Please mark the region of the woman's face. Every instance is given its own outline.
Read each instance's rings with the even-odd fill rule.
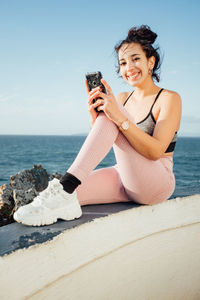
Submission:
[[[150,68],[152,70],[155,62],[155,58],[151,56],[148,60],[146,56],[146,55],[139,43],[132,43],[128,44],[123,44],[118,52],[118,57],[121,76],[123,77],[125,81],[131,85],[136,87],[141,85],[148,78],[152,78],[151,72],[149,76],[149,72]]]

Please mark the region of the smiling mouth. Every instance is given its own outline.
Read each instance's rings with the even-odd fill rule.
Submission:
[[[141,73],[139,72],[135,73],[134,73],[127,76],[128,79],[133,80],[137,79],[138,77]]]

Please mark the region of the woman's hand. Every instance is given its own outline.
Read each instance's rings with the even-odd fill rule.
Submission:
[[[113,93],[112,92],[111,88],[106,81],[102,78],[101,81],[102,83],[105,87],[107,91],[107,94],[103,93],[101,90],[101,88],[97,89],[93,89],[95,90],[93,96],[96,98],[103,98],[97,100],[98,104],[97,106],[98,106],[97,110],[99,111],[103,111],[107,116],[110,119],[118,125],[120,124],[119,119],[120,120],[125,117],[124,116],[121,112],[119,108],[115,97]]]
[[[107,91],[107,94],[106,94],[102,92],[102,88],[100,86],[95,88],[90,91],[89,90],[88,85],[86,79],[85,82],[86,88],[88,95],[88,110],[90,114],[91,118],[91,125],[93,125],[98,115],[98,111],[103,111],[109,119],[110,119],[114,122],[119,126],[124,118],[124,116],[121,112],[119,108],[115,97],[113,93],[112,92],[111,88],[106,81],[102,78],[101,81],[102,83],[105,87]],[[96,99],[94,103],[93,102],[94,99]]]
[[[90,92],[89,89],[88,85],[87,80],[85,80],[85,84],[88,95],[88,99],[87,106],[88,104],[88,109],[91,119],[91,125],[93,125],[98,115],[98,113],[95,109],[99,106],[100,103],[99,100],[97,100],[93,102],[93,101],[96,97],[96,91],[100,90],[102,88],[98,87],[96,88],[91,90]]]

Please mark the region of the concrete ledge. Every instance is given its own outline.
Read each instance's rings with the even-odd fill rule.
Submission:
[[[82,206],[83,215],[81,217],[81,218],[68,222],[60,220],[54,224],[46,226],[35,227],[31,226],[24,226],[16,222],[6,226],[0,227],[0,256],[3,256],[19,249],[27,248],[31,246],[36,244],[40,244],[52,240],[56,236],[67,230],[71,229],[98,218],[107,216],[125,210],[140,206],[140,205],[133,202],[105,204]]]
[[[41,244],[36,244],[25,249],[17,250],[0,258],[0,299],[79,299],[134,299],[141,300],[148,299],[152,300],[187,299],[200,299],[200,195],[194,195],[189,197],[172,199],[163,203],[151,206],[140,206],[102,217],[62,232],[51,240]]]

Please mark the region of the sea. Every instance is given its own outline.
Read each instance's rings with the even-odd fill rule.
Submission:
[[[17,135],[0,135],[0,186],[10,182],[10,176],[14,175],[20,171],[27,169],[31,169],[34,165],[41,165],[46,169],[48,173],[59,173],[64,174],[77,155],[87,135],[59,136],[39,136]],[[200,138],[184,137],[179,137],[177,143],[174,154],[174,170],[176,181],[176,188],[171,198],[178,197],[182,197],[200,193]],[[114,165],[116,163],[114,154],[112,149],[97,167],[98,168],[106,167]]]

